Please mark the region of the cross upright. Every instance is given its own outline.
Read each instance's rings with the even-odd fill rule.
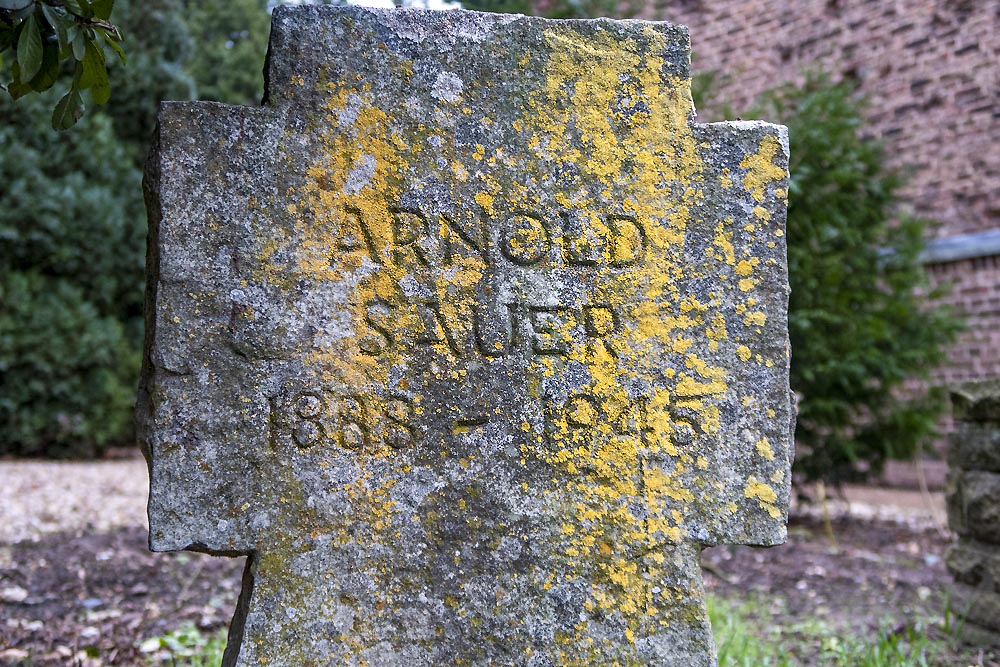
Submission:
[[[717,664],[703,600],[699,550],[717,543],[772,545],[785,539],[793,417],[788,384],[787,287],[784,229],[788,182],[786,129],[759,121],[697,125],[691,100],[687,29],[665,23],[608,20],[564,21],[460,11],[301,6],[276,8],[266,71],[267,95],[260,109],[201,102],[164,104],[145,182],[149,212],[147,338],[138,411],[139,434],[150,466],[150,548],[249,556],[225,666],[709,667]]]

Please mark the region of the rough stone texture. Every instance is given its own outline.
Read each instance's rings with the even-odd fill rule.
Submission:
[[[649,665],[701,667],[715,665],[700,576],[699,551],[716,542],[774,545],[785,538],[793,414],[788,386],[787,295],[784,232],[787,186],[785,129],[758,121],[699,126],[692,121],[687,29],[663,23],[547,20],[466,12],[285,7],[274,12],[265,107],[253,110],[206,103],[165,103],[147,177],[150,235],[147,345],[137,421],[150,465],[150,547],[251,555],[225,665],[310,665]]]
[[[947,502],[950,528],[959,536],[958,542],[949,550],[946,562],[957,583],[951,605],[965,622],[960,627],[968,642],[981,645],[1000,645],[1000,474],[994,472],[1000,446],[1000,382],[963,384],[952,392],[953,413],[958,426],[951,437]]]
[[[715,73],[710,107],[742,113],[760,93],[787,81],[801,81],[804,71],[818,68],[855,84],[868,100],[864,131],[887,144],[887,157],[908,176],[904,198],[915,214],[938,222],[929,233],[936,238],[1000,229],[1000,150],[1000,74],[996,64],[1000,57],[1000,0],[796,0],[659,0],[648,4],[647,17],[688,24],[692,32],[695,74]],[[1000,255],[929,266],[935,284],[952,288],[938,301],[968,315],[966,329],[949,349],[949,360],[934,373],[934,380],[944,387],[960,381],[1000,378]],[[708,107],[702,117],[713,119],[724,117]]]
[[[975,638],[980,645],[987,646],[1000,646],[1000,638],[996,631],[997,621],[1000,617],[1000,595],[983,588],[974,588],[955,583],[950,601],[951,606],[962,618],[964,622],[974,634],[965,638],[970,639]],[[959,626],[961,632],[965,632],[966,628]]]
[[[866,132],[887,143],[888,158],[910,175],[905,194],[919,214],[943,223],[933,232],[936,237],[995,229],[1000,225],[1000,153],[982,148],[1000,141],[996,60],[1000,54],[997,18],[1000,14],[1000,0],[897,0],[887,3],[867,0],[725,0],[660,0],[649,4],[648,17],[683,23],[691,27],[696,72],[716,72],[713,100],[716,109],[728,104],[738,113],[750,107],[757,95],[785,81],[800,81],[807,70],[822,69],[838,79],[853,81],[868,99]]]
[[[954,445],[949,449],[948,458],[951,465],[959,468],[973,470],[981,470],[1000,473],[1000,431],[995,423],[974,423],[960,420],[956,425],[955,435],[952,439]]]
[[[1000,380],[970,383],[956,386],[951,393],[952,413],[954,420],[971,424],[996,425],[1000,420]]]
[[[969,540],[964,543],[955,545],[950,549],[946,557],[948,567],[957,581],[973,587],[981,586],[1000,595],[1000,553],[986,545]]]
[[[960,483],[961,488],[962,510],[966,524],[967,532],[975,538],[988,542],[1000,544],[1000,475],[981,471],[970,471],[963,474]]]

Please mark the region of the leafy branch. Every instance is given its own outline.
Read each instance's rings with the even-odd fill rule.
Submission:
[[[73,126],[86,112],[82,92],[88,90],[94,103],[101,106],[108,101],[111,92],[104,47],[106,43],[125,64],[125,55],[119,43],[122,39],[121,31],[110,21],[114,0],[0,0],[0,87],[16,100],[32,92],[42,92],[52,87],[59,79],[61,62],[69,63],[73,71],[70,89],[57,103],[52,115],[52,127],[57,130],[65,130]],[[3,69],[3,59],[10,52],[14,56],[8,73]]]

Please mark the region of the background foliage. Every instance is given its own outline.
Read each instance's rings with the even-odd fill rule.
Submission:
[[[112,443],[128,443],[141,339],[142,276],[145,217],[138,183],[159,100],[201,98],[237,104],[257,104],[263,89],[262,67],[269,29],[268,0],[116,0],[112,20],[121,27],[128,66],[104,53],[113,91],[113,100],[70,132],[57,134],[47,127],[48,112],[59,98],[55,91],[0,102],[0,334],[0,454],[93,456]],[[791,133],[792,175],[788,228],[793,389],[800,395],[797,469],[803,476],[843,482],[879,469],[887,458],[910,456],[933,429],[940,402],[933,395],[907,401],[900,391],[909,377],[921,377],[943,360],[942,349],[957,330],[956,321],[943,311],[926,307],[925,277],[917,259],[926,222],[899,215],[899,174],[887,169],[881,147],[861,137],[861,108],[848,87],[813,75],[802,87],[786,86],[765,97],[757,111],[741,113],[786,123]],[[572,17],[635,13],[643,3],[602,0],[469,0],[466,8]],[[701,98],[713,88],[710,74],[697,78],[695,94]],[[11,61],[0,68],[0,80],[9,80]]]
[[[857,480],[880,471],[887,459],[910,459],[932,435],[946,401],[937,391],[923,392],[920,381],[945,360],[945,347],[960,329],[960,321],[945,309],[927,304],[934,297],[919,259],[928,222],[905,214],[901,209],[899,172],[888,167],[882,145],[862,136],[864,102],[854,97],[850,83],[835,84],[823,75],[810,74],[802,86],[785,85],[764,96],[758,109],[744,115],[785,123],[789,127],[791,158],[787,238],[790,283],[789,328],[792,349],[791,386],[799,398],[795,470],[807,479],[821,479],[835,483]]]
[[[28,456],[95,456],[113,444],[130,444],[133,401],[136,387],[141,347],[145,218],[140,181],[160,99],[209,99],[244,104],[259,101],[263,84],[261,73],[269,23],[266,0],[116,0],[113,19],[123,32],[127,66],[115,56],[106,58],[113,94],[109,104],[86,116],[71,131],[56,133],[50,126],[50,115],[61,94],[55,86],[39,95],[26,95],[15,101],[0,92],[0,357],[0,453]],[[4,63],[8,76],[12,62]]]
[[[101,106],[109,100],[111,88],[107,68],[106,45],[125,63],[125,55],[119,44],[122,38],[118,27],[109,22],[115,0],[0,0],[0,60],[6,55],[11,56],[11,66],[0,72],[0,87],[15,100],[32,92],[43,92],[53,87],[60,78],[60,70],[71,70],[69,89],[54,106],[51,121],[53,129],[64,130],[74,125],[86,111],[82,92],[89,91],[90,100]]]

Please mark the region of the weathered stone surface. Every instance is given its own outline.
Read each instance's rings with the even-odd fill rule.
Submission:
[[[983,648],[992,647],[1000,647],[1000,631],[992,630],[988,627],[982,626],[970,621],[964,621],[958,625],[956,634],[959,639],[970,646]]]
[[[690,96],[688,35],[677,25],[602,20],[565,22],[465,12],[300,7],[275,10],[268,69],[268,100],[259,110],[203,103],[165,104],[147,178],[151,218],[147,347],[137,420],[151,469],[151,547],[251,555],[225,664],[300,667],[304,665],[650,665],[700,667],[715,664],[703,600],[698,551],[715,542],[773,545],[784,540],[791,445],[784,235],[788,153],[785,129],[762,122],[695,125]]]
[[[957,386],[950,392],[953,416],[956,421],[967,422],[989,422],[995,424],[1000,422],[1000,381],[979,381],[964,383]]]
[[[961,475],[961,504],[966,532],[975,539],[1000,545],[1000,474],[977,471],[967,471]]]
[[[1000,633],[1000,595],[981,588],[975,588],[960,584],[955,584],[950,602],[951,607],[962,618],[978,626],[996,633]]]
[[[961,492],[961,482],[963,471],[959,468],[950,467],[947,475],[945,492],[946,508],[949,528],[955,533],[963,536],[967,534],[967,529],[964,514],[964,509]]]
[[[994,546],[969,541],[953,545],[948,551],[946,558],[947,567],[957,581],[974,587],[979,586],[996,593],[1000,595],[1000,555]]]
[[[946,562],[956,581],[951,605],[959,617],[960,636],[966,641],[981,646],[996,644],[1000,647],[1000,476],[997,471],[998,446],[1000,442],[1000,382],[965,384],[952,393],[953,413],[957,421],[949,456],[949,471],[947,485],[947,499],[949,526],[959,536],[959,540],[948,552]]]
[[[1000,473],[1000,424],[996,423],[968,422],[959,422],[949,439],[950,443],[948,459],[950,466],[970,470],[982,470]]]

